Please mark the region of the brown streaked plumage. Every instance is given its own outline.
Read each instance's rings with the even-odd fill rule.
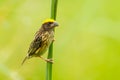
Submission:
[[[34,57],[39,57],[44,60],[49,62],[53,62],[52,61],[51,59],[46,59],[41,56],[47,51],[47,50],[51,43],[54,39],[54,31],[53,31],[56,26],[58,26],[58,23],[52,19],[48,19],[46,20],[45,20],[40,29],[38,30],[40,31],[37,31],[34,39],[31,43],[29,48],[28,53],[24,60],[23,60],[22,64],[28,59]]]

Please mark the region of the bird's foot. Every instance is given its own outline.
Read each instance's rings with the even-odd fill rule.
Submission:
[[[46,59],[45,61],[48,62],[53,63],[55,62],[51,59]]]
[[[40,57],[41,59],[47,62],[53,63],[53,60],[51,59],[47,59],[41,56]]]

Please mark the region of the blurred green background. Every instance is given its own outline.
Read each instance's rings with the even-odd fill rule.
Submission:
[[[60,27],[56,28],[55,34],[54,53],[53,76],[53,80],[120,80],[120,0],[59,0],[58,3],[57,22],[59,22]],[[0,80],[45,80],[46,64],[44,61],[38,58],[33,58],[29,60],[21,67],[21,63],[27,53],[28,48],[31,41],[33,40],[35,32],[39,29],[41,25],[43,20],[50,17],[50,8],[51,0],[0,0]],[[44,56],[45,57],[47,56],[47,52]]]

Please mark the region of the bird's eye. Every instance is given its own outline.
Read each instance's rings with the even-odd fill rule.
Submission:
[[[47,25],[48,27],[51,26],[51,22],[48,22]]]
[[[48,25],[51,25],[53,23],[49,22]]]

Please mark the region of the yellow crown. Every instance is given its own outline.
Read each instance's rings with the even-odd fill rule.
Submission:
[[[55,20],[53,19],[47,19],[43,21],[43,24],[49,22],[55,22]]]

